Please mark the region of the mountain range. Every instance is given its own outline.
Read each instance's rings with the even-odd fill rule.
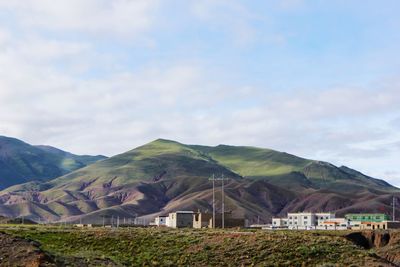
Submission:
[[[50,146],[33,146],[14,138],[0,136],[0,190],[10,186],[35,180],[42,181],[46,181],[61,176],[70,172],[86,166],[95,162],[107,158],[104,156],[80,156],[72,154]]]
[[[49,172],[33,181],[34,176],[23,176],[24,172],[14,181],[14,185],[0,192],[0,215],[11,217],[25,217],[33,220],[60,221],[79,221],[101,223],[103,217],[112,216],[124,218],[131,218],[139,216],[149,219],[157,215],[177,210],[193,210],[212,211],[212,183],[209,178],[213,175],[226,177],[225,186],[225,210],[232,212],[234,216],[243,216],[252,221],[268,222],[272,216],[281,215],[293,211],[335,211],[339,215],[349,212],[381,212],[390,213],[392,196],[400,196],[400,190],[382,180],[373,178],[345,166],[338,167],[326,162],[301,158],[287,153],[255,147],[219,145],[215,147],[183,144],[169,140],[159,139],[129,151],[109,158],[84,156],[77,156],[48,147],[33,147],[37,150],[54,155],[54,160],[44,166],[58,166],[57,172]],[[217,212],[221,211],[221,181],[216,181]],[[74,164],[62,164],[55,155],[59,154],[68,155],[68,162],[78,162]],[[40,163],[31,163],[29,158],[22,162],[35,166]],[[1,172],[0,181],[6,180]],[[32,158],[48,159],[44,156]],[[0,155],[4,154],[2,145]]]

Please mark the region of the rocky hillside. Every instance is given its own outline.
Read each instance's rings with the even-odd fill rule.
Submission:
[[[238,216],[244,216],[252,221],[258,220],[269,221],[272,216],[292,211],[335,211],[341,214],[354,211],[377,211],[390,213],[390,204],[392,195],[400,195],[399,190],[383,181],[366,176],[361,173],[346,167],[337,167],[329,163],[305,159],[288,154],[271,150],[252,147],[239,147],[222,145],[215,147],[185,145],[172,141],[160,139],[122,154],[95,163],[53,180],[41,183],[33,182],[10,187],[0,193],[0,215],[11,217],[23,216],[35,220],[78,220],[101,223],[104,216],[119,216],[123,218],[132,218],[138,216],[152,217],[169,211],[186,209],[211,211],[212,183],[208,180],[213,174],[230,178],[226,183],[226,209]],[[220,207],[221,193],[219,181],[216,190],[217,207]]]
[[[106,158],[103,156],[79,156],[48,146],[33,146],[17,139],[1,136],[0,137],[0,190],[10,186],[36,180],[39,181],[46,181],[66,174],[70,172],[86,166],[97,161]]]

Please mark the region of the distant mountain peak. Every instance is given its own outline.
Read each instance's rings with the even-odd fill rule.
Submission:
[[[99,160],[107,158],[103,156],[80,156],[49,146],[34,146],[15,138],[10,137],[0,136],[0,189],[10,186],[35,180],[44,181],[58,177],[75,170],[86,166]]]

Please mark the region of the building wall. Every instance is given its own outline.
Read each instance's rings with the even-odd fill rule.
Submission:
[[[160,217],[156,217],[155,220],[155,225],[160,226],[167,226],[167,221],[168,217],[164,216],[158,216]]]
[[[199,213],[194,213],[193,218],[193,227],[198,229],[203,228],[212,228],[212,216],[214,216],[210,213],[201,213],[197,212]],[[211,222],[211,226],[210,224]]]
[[[280,228],[284,228],[288,227],[288,219],[286,218],[273,218],[272,221],[272,227]]]
[[[186,228],[184,227],[192,228],[193,226],[193,213],[185,212],[175,212],[169,214],[169,226],[173,228]]]
[[[382,221],[384,222],[365,222],[361,223],[359,229],[364,230],[380,230],[395,229],[399,229],[400,227],[400,222]]]
[[[288,228],[293,229],[316,229],[316,226],[320,225],[321,222],[327,220],[335,218],[335,214],[333,213],[318,213],[304,212],[302,213],[288,213]]]
[[[230,213],[225,213],[224,222],[224,226],[225,228],[242,227],[247,227],[248,222],[246,219],[242,218],[232,218],[232,214]],[[222,214],[218,213],[215,218],[215,227],[218,228],[222,228]],[[212,215],[209,220],[209,228],[212,228]]]

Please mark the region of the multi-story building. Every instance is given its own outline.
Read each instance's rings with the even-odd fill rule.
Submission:
[[[287,224],[288,222],[288,228],[291,229],[316,229],[317,226],[323,221],[324,221],[335,218],[335,214],[330,212],[317,213],[309,212],[302,212],[300,213],[288,213]]]

